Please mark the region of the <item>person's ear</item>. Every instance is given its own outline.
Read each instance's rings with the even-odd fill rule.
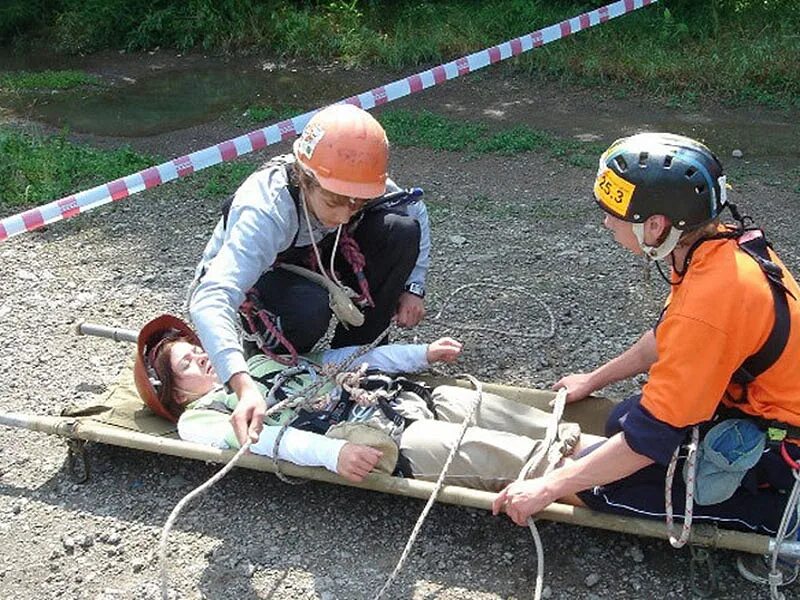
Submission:
[[[668,233],[671,226],[671,222],[667,216],[655,214],[657,215],[652,215],[644,222],[644,232],[645,242],[649,245],[658,245]]]

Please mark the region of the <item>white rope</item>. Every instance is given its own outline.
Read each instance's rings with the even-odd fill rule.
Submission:
[[[776,542],[771,557],[771,568],[768,578],[771,600],[785,600],[785,596],[778,588],[783,582],[783,577],[777,566],[780,552],[780,547],[786,537],[792,513],[796,511],[798,520],[800,517],[800,471],[794,469],[792,472],[795,478],[795,482],[786,505],[778,531],[775,537]]]
[[[462,374],[457,377],[463,377],[469,379],[477,391],[476,400],[462,423],[457,440],[453,446],[445,462],[431,494],[416,523],[401,555],[392,573],[375,596],[375,600],[380,600],[388,589],[401,570],[413,546],[427,516],[444,484],[444,480],[456,453],[460,446],[467,429],[482,400],[482,385],[480,381],[468,374]]]
[[[568,394],[567,387],[561,387],[553,401],[553,408],[552,419],[548,425],[544,439],[539,452],[534,453],[524,466],[517,477],[518,481],[526,479],[530,470],[538,464],[542,457],[547,455],[558,434],[558,426],[562,418]],[[534,541],[537,563],[537,573],[534,594],[534,600],[540,600],[543,591],[544,569],[544,551],[542,541],[533,517],[528,517],[527,522]],[[555,464],[548,464],[545,474],[554,468]]]
[[[460,325],[452,323],[448,323],[449,326],[465,331],[473,331],[505,336],[514,336],[529,339],[547,339],[552,338],[555,334],[555,318],[549,306],[525,288],[512,286],[507,286],[490,282],[475,282],[460,286],[451,292],[442,304],[435,316],[430,319],[433,321],[438,321],[450,301],[458,294],[468,289],[481,288],[497,289],[516,292],[530,298],[540,305],[547,313],[550,323],[549,327],[545,334],[534,334],[503,329],[504,330],[468,325]]]
[[[159,548],[159,557],[162,600],[168,600],[169,596],[168,592],[169,586],[167,556],[166,558],[167,542],[170,531],[182,509],[193,499],[206,491],[229,472],[233,469],[237,462],[249,449],[251,442],[249,438],[241,447],[231,460],[216,474],[203,484],[185,496],[174,508],[165,524],[160,537]]]
[[[690,536],[693,513],[693,502],[695,482],[697,453],[699,442],[699,426],[693,426],[691,441],[688,447],[686,485],[686,494],[683,523],[680,537],[676,538],[674,532],[672,493],[672,485],[676,468],[680,446],[675,449],[666,473],[665,484],[665,501],[666,523],[670,544],[675,548],[682,548],[688,541]]]

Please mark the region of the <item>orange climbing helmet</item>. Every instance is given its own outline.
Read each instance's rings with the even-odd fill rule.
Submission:
[[[137,350],[134,367],[134,379],[135,385],[141,399],[153,412],[170,421],[177,422],[178,415],[171,412],[168,407],[172,405],[164,396],[165,391],[162,385],[162,374],[157,373],[154,365],[159,349],[166,340],[181,337],[185,337],[192,343],[200,345],[199,338],[189,325],[177,317],[168,314],[164,314],[150,321],[143,326],[139,333],[137,341]]]
[[[293,146],[294,154],[299,163],[313,173],[317,180],[324,189],[343,196],[366,199],[382,196],[385,192],[388,161],[388,142],[384,129],[376,119],[362,109],[350,104],[339,104],[327,107],[315,114],[305,127]]]

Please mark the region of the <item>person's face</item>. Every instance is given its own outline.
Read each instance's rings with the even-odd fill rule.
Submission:
[[[305,192],[309,207],[319,221],[326,227],[334,227],[348,223],[353,216],[362,209],[367,199],[353,198],[333,193],[322,188],[318,185],[313,185]]]
[[[180,389],[181,397],[177,400],[181,404],[208,393],[218,385],[218,378],[208,358],[208,354],[199,346],[183,341],[178,341],[172,345],[170,356],[170,363],[176,388]]]
[[[632,224],[616,217],[608,213],[605,213],[604,226],[612,232],[614,237],[615,241],[635,254],[640,255],[643,253],[636,237],[634,233]]]

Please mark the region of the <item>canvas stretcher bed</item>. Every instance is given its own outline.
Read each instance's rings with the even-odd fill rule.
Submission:
[[[57,435],[76,442],[93,442],[218,463],[227,463],[235,453],[180,440],[177,435],[175,426],[149,411],[139,399],[133,382],[132,367],[127,367],[114,386],[97,404],[64,410],[60,417],[0,412],[0,424]],[[573,525],[591,527],[641,536],[667,539],[666,527],[662,521],[612,515],[556,503],[538,514],[537,518]],[[411,479],[372,474],[360,483],[349,482],[322,468],[302,467],[281,461],[281,471],[287,475],[408,497],[427,499],[435,488],[433,483]],[[775,540],[769,536],[722,529],[714,525],[694,524],[689,544],[701,547],[726,549],[756,554],[766,554],[775,548]],[[583,431],[602,435],[604,422],[614,402],[604,398],[591,398],[578,403],[567,405],[564,418],[579,423]],[[494,494],[464,487],[449,485],[442,488],[437,498],[440,502],[490,511]],[[547,410],[548,404],[554,396],[553,392],[496,384],[484,384],[484,391],[495,393],[520,402]],[[275,467],[271,458],[246,454],[237,464],[245,468],[274,473]],[[784,541],[780,549],[781,556],[800,558],[800,542]],[[428,377],[426,381],[432,385],[446,383],[470,387],[467,381]]]

